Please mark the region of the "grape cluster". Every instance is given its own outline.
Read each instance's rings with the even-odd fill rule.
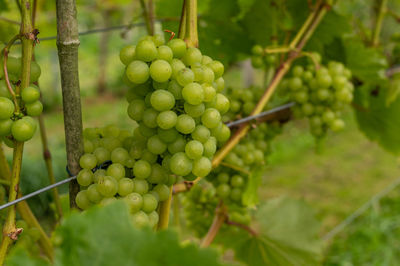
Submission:
[[[261,97],[264,91],[261,87],[253,86],[247,89],[239,88],[227,88],[225,93],[229,98],[231,103],[229,111],[223,116],[223,121],[227,122],[228,121],[232,121],[241,118],[245,117],[251,114],[256,105],[258,101]]]
[[[39,89],[36,85],[32,84],[21,91],[21,95],[19,95],[18,104],[21,110],[17,111],[3,76],[4,74],[3,70],[0,71],[0,137],[8,146],[13,147],[13,140],[21,141],[22,142],[30,140],[33,136],[36,130],[37,125],[32,117],[39,116],[43,110],[43,106],[40,100],[40,93]],[[19,86],[19,78],[21,75],[21,58],[8,57],[7,64],[9,79],[12,88],[15,92],[15,86]],[[41,73],[39,65],[33,61],[31,65],[31,82],[36,82],[38,79]]]
[[[291,99],[297,103],[294,109],[294,113],[299,117],[307,117],[309,121],[311,132],[315,137],[323,137],[329,129],[336,131],[343,129],[345,125],[344,121],[340,118],[341,112],[344,106],[352,102],[354,86],[351,81],[351,71],[344,67],[342,63],[332,61],[326,66],[320,65],[317,69],[312,61],[305,67],[298,65],[294,67],[291,72],[291,77],[282,81],[280,85],[283,92],[288,94]],[[320,57],[317,55],[318,62]]]
[[[251,62],[253,67],[258,69],[270,67],[274,66],[277,62],[277,56],[274,54],[267,54],[262,46],[258,45],[254,45],[256,46],[253,46],[251,51],[252,55],[251,58]]]
[[[158,203],[168,199],[170,191],[170,186],[175,183],[176,177],[167,173],[166,169],[157,162],[157,156],[148,151],[143,152],[138,158],[134,145],[134,135],[126,130],[121,130],[114,125],[109,125],[103,128],[88,128],[84,130],[84,149],[85,153],[80,159],[80,165],[82,169],[77,176],[77,180],[82,190],[76,195],[76,202],[79,208],[86,209],[95,204],[105,205],[117,199],[123,199],[128,205],[132,214],[133,221],[138,227],[147,226],[154,227],[158,221],[158,215],[156,211]]]
[[[180,39],[173,39],[164,45],[164,39],[160,36],[144,36],[136,45],[129,45],[121,50],[120,59],[126,65],[125,80],[129,87],[126,97],[129,103],[128,110],[129,117],[138,123],[139,127],[135,132],[135,140],[132,146],[133,159],[139,158],[145,153],[151,154],[162,165],[170,172],[187,180],[193,180],[197,177],[203,177],[208,175],[212,168],[211,160],[216,151],[218,145],[228,140],[230,136],[230,130],[222,121],[222,116],[230,109],[230,103],[227,97],[221,93],[224,88],[224,81],[222,77],[224,70],[223,64],[204,55],[197,48],[187,47],[185,42]]]

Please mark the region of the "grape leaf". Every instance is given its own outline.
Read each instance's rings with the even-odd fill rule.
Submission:
[[[242,201],[245,206],[252,207],[259,203],[258,190],[262,182],[262,175],[264,174],[265,170],[265,169],[261,167],[262,168],[252,171],[248,178],[248,180],[246,188],[242,196]]]
[[[346,56],[346,67],[350,69],[357,78],[367,83],[371,83],[378,84],[382,82],[385,78],[385,71],[387,67],[387,62],[384,56],[376,49],[371,48],[367,47],[359,40],[352,38],[347,38],[343,40],[343,45],[345,50]]]
[[[360,129],[370,140],[375,141],[386,150],[397,155],[400,154],[400,116],[398,115],[400,112],[400,98],[398,97],[387,106],[387,100],[389,92],[389,82],[384,82],[378,86],[369,85],[365,85],[356,89],[354,103],[355,101],[355,111],[358,124]]]
[[[310,207],[303,202],[285,197],[281,197],[267,201],[261,205],[256,215],[257,221],[259,224],[257,235],[248,234],[244,236],[242,231],[240,234],[241,238],[236,237],[229,245],[235,250],[235,258],[249,265],[318,265],[321,259],[322,249],[322,243],[318,236],[320,226],[318,221],[314,218],[314,213]]]
[[[388,90],[386,98],[386,105],[388,106],[395,101],[398,97],[400,93],[400,75],[399,73],[395,73],[391,78],[389,82]]]
[[[39,258],[34,258],[29,255],[26,249],[22,248],[23,247],[19,247],[11,250],[9,254],[6,258],[5,265],[10,266],[22,266],[20,265],[27,266],[46,266],[51,264],[47,261],[43,259]]]
[[[217,260],[217,254],[209,249],[200,249],[193,245],[180,246],[176,234],[170,231],[164,231],[157,233],[147,230],[137,230],[130,224],[130,217],[126,205],[122,202],[117,202],[104,207],[95,207],[81,214],[74,213],[64,221],[60,227],[56,230],[55,237],[58,246],[56,250],[56,265],[141,265],[146,266],[171,265],[220,265]]]

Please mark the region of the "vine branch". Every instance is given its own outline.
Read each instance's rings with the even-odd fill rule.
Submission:
[[[373,33],[372,41],[371,42],[372,46],[377,47],[379,44],[379,39],[382,27],[383,20],[386,13],[387,0],[379,0],[380,2],[376,21],[375,26]]]

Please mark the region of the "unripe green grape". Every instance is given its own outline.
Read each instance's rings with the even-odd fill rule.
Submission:
[[[156,128],[157,126],[157,119],[159,112],[158,112],[152,108],[149,108],[144,111],[142,121],[147,127],[152,128]]]
[[[223,173],[219,173],[217,177],[218,182],[221,183],[228,183],[230,178],[228,174],[225,172],[221,172]]]
[[[147,138],[148,138],[156,134],[156,132],[157,132],[155,128],[150,128],[145,125],[142,122],[139,126],[139,130],[142,135]]]
[[[114,163],[118,163],[122,165],[125,165],[125,163],[128,159],[129,158],[129,154],[128,151],[123,148],[116,148],[116,149],[112,151],[111,156],[111,161]]]
[[[132,82],[136,84],[142,84],[146,82],[149,78],[150,74],[148,65],[142,61],[134,60],[127,66],[126,73],[128,79]]]
[[[192,173],[197,176],[200,177],[204,177],[208,175],[211,171],[212,167],[212,163],[211,163],[210,159],[209,159],[205,157],[201,157],[201,158],[194,160],[193,165]]]
[[[97,159],[95,155],[91,154],[85,154],[80,158],[79,163],[82,168],[89,169],[93,169],[97,164]]]
[[[120,132],[119,128],[115,125],[111,124],[103,128],[103,136],[106,137],[110,137],[117,138],[119,136]]]
[[[265,56],[264,60],[267,65],[274,65],[277,61],[277,56],[273,54],[269,54]]]
[[[21,58],[17,58],[12,56],[8,56],[7,61],[7,70],[10,76],[10,74],[13,74],[15,76],[19,77],[21,72]]]
[[[117,199],[114,197],[104,197],[100,202],[99,204],[102,206],[105,206],[110,204],[116,201]]]
[[[166,129],[158,128],[157,130],[158,136],[163,142],[168,144],[174,142],[177,138],[179,135],[178,131],[174,128]]]
[[[160,59],[159,60],[153,61],[150,66],[149,72],[152,79],[158,82],[164,82],[168,81],[172,74],[172,69],[170,65],[167,61]]]
[[[253,154],[254,156],[254,161],[257,163],[262,163],[264,160],[264,152],[263,154],[262,150],[255,150]],[[258,146],[256,146],[260,148],[262,147]]]
[[[134,187],[134,183],[133,183],[132,179],[128,178],[123,178],[119,180],[118,185],[118,194],[121,196],[125,196],[133,192]]]
[[[189,68],[184,68],[180,70],[179,70],[176,75],[176,80],[180,86],[185,86],[188,84],[193,83],[195,79],[195,75],[193,71]]]
[[[219,125],[219,124],[221,121],[221,116],[218,110],[214,108],[207,108],[204,113],[201,117],[202,124],[208,128],[214,128]]]
[[[87,169],[83,169],[78,173],[77,180],[78,184],[82,186],[89,186],[92,182],[93,178],[93,174],[91,170]]]
[[[301,108],[302,112],[307,116],[309,116],[313,114],[314,113],[314,109],[313,105],[309,103],[306,103],[302,105]]]
[[[156,162],[158,157],[159,156],[151,152],[148,149],[144,149],[143,152],[142,156],[142,160],[144,160],[150,163],[151,164]]]
[[[215,79],[215,75],[213,70],[209,67],[205,66],[201,67],[203,68],[203,82],[206,83],[211,84],[213,83]]]
[[[175,99],[172,93],[168,91],[164,90],[157,90],[151,94],[150,102],[151,102],[152,107],[158,111],[165,111],[169,110],[173,108],[175,104]]]
[[[304,71],[303,67],[299,66],[295,66],[294,68],[293,66],[292,72],[293,76],[300,77],[302,77],[302,75]]]
[[[177,175],[184,176],[188,175],[192,170],[193,164],[192,166],[192,161],[188,158],[186,154],[182,152],[177,152],[179,153],[176,153],[171,157],[170,166],[172,172]]]
[[[76,196],[75,201],[77,205],[80,209],[84,210],[88,209],[91,205],[90,201],[87,196],[87,192],[88,191],[84,190],[79,192],[78,193]]]
[[[106,173],[107,176],[112,176],[116,181],[120,180],[120,179],[125,177],[125,169],[123,165],[119,163],[113,163],[107,168]]]
[[[150,221],[148,215],[142,211],[140,211],[136,213],[132,216],[132,223],[133,223],[135,227],[140,228],[146,227],[150,225]]]
[[[172,77],[176,79],[178,75],[178,73],[182,70],[186,68],[186,67],[182,61],[174,58],[171,62],[172,73]]]
[[[217,146],[216,145],[216,140],[214,138],[210,137],[207,141],[203,143],[204,149],[204,153],[202,154],[206,157],[211,157],[215,154]]]
[[[201,104],[202,103],[204,98],[203,89],[201,85],[197,83],[192,83],[194,82],[187,84],[182,90],[182,95],[184,100],[190,104],[195,105]]]
[[[240,202],[242,198],[242,190],[238,188],[234,188],[231,190],[230,197],[233,201],[235,201]]]
[[[0,97],[6,97],[4,98],[12,99],[12,97],[9,91],[8,92],[7,84],[6,86],[5,81],[0,79]],[[0,74],[2,73],[1,68],[0,66]],[[14,91],[14,86],[13,86],[11,83],[11,85]]]
[[[195,128],[196,124],[193,118],[188,115],[184,114],[182,114],[178,116],[176,125],[176,129],[180,132],[184,134],[189,134],[193,132]]]
[[[103,146],[111,152],[112,151],[117,148],[122,146],[122,143],[116,138],[110,137],[106,137],[101,139]]]
[[[147,181],[143,179],[139,179],[135,178],[133,179],[134,187],[134,192],[142,195],[148,192],[149,188],[149,185]]]
[[[159,220],[159,216],[157,212],[155,211],[152,212],[148,214],[149,222],[150,227],[154,227],[158,224]]]
[[[215,80],[216,88],[217,92],[222,92],[225,86],[225,80],[221,77]]]
[[[205,109],[205,107],[203,103],[196,105],[192,105],[186,102],[184,104],[184,109],[187,114],[194,118],[199,117],[204,113]]]
[[[173,52],[174,59],[175,58],[181,58],[185,55],[186,49],[186,43],[181,39],[171,39],[167,44],[167,46],[169,46]]]
[[[98,186],[98,184],[91,184],[88,188],[86,194],[89,200],[94,203],[99,203],[103,198],[103,197],[99,192],[97,188]]]
[[[294,94],[294,100],[299,103],[306,103],[308,100],[308,94],[304,91],[299,91]]]
[[[317,77],[316,77],[318,85],[323,88],[328,88],[332,83],[332,79],[329,74],[319,74],[321,75],[317,75]]]
[[[158,59],[161,59],[166,61],[169,62],[173,59],[173,53],[172,49],[168,46],[164,45],[162,45],[158,47]]]
[[[146,193],[148,194],[143,195],[143,203],[142,210],[147,213],[152,213],[150,212],[155,211],[158,205],[158,202],[156,198],[152,194]]]
[[[322,120],[320,116],[312,116],[310,119],[310,125],[313,127],[320,127],[322,124]]]
[[[291,90],[295,91],[300,89],[303,85],[301,78],[297,77],[293,77],[289,80],[289,84],[288,85]]]
[[[127,194],[124,198],[124,200],[127,204],[129,207],[131,213],[136,213],[141,210],[141,209],[143,205],[143,198],[141,194],[134,192]]]
[[[10,118],[14,112],[14,106],[13,102],[9,99],[4,97],[0,97],[0,118],[1,120]]]
[[[205,83],[202,84],[204,98],[204,102],[210,102],[214,99],[216,95],[216,91],[214,87],[212,85]]]
[[[22,100],[26,103],[32,103],[38,101],[40,97],[40,91],[36,88],[32,86],[27,86],[29,87],[26,87],[22,90],[21,95]]]
[[[202,55],[199,49],[198,48],[190,47],[189,47],[186,51],[182,59],[183,62],[188,66],[192,66],[196,64],[197,63],[201,63],[202,57]]]
[[[206,127],[202,125],[197,125],[191,135],[193,139],[202,142],[200,143],[204,143],[209,139],[210,135],[210,130]]]
[[[169,129],[173,128],[176,124],[177,120],[177,116],[175,112],[171,111],[164,111],[159,113],[156,119],[157,124],[160,128],[165,129]]]
[[[154,192],[155,190],[159,196],[159,201],[164,201],[168,199],[169,197],[170,192],[170,188],[167,185],[163,184],[158,184],[153,188]]]
[[[216,138],[218,142],[223,143],[227,141],[230,137],[231,132],[230,131],[229,127],[228,127],[224,124],[221,123],[220,125],[213,129],[211,129],[212,135]]]
[[[228,98],[224,95],[220,93],[217,93],[216,97],[216,101],[215,108],[221,113],[219,114],[224,114],[228,111],[230,107],[230,103]]]
[[[325,123],[330,123],[335,120],[335,113],[330,110],[328,110],[322,113],[322,121]]]
[[[96,157],[98,163],[102,163],[108,160],[110,160],[111,156],[111,155],[110,151],[103,147],[97,147],[93,152],[93,153]]]
[[[99,169],[95,171],[93,175],[93,181],[94,183],[98,183],[98,182],[100,178],[100,177],[104,177],[106,174],[106,170],[102,169]]]
[[[334,120],[330,123],[330,127],[332,130],[333,131],[339,131],[343,129],[345,125],[344,121],[340,119],[336,119]]]
[[[252,54],[262,56],[264,54],[264,50],[261,45],[254,45],[251,50]]]
[[[187,156],[191,159],[197,159],[201,158],[202,155],[204,150],[202,143],[196,140],[192,140],[188,142],[185,147],[185,152]]]
[[[141,40],[137,45],[135,51],[136,55],[135,55],[137,59],[142,60],[146,62],[150,62],[157,58],[158,54],[157,48],[153,41],[145,40]]]
[[[145,179],[149,177],[151,173],[151,167],[150,163],[144,160],[138,160],[134,165],[133,169],[133,173],[137,178],[141,179]]]
[[[98,191],[105,197],[112,197],[117,193],[118,187],[118,182],[113,177],[109,176],[103,176],[105,177],[100,177],[98,183]]]
[[[167,145],[160,139],[158,135],[153,135],[155,136],[150,137],[147,142],[147,149],[151,152],[155,154],[161,154],[165,152],[167,148]]]
[[[0,120],[0,136],[5,137],[3,136],[7,136],[11,134],[11,130],[13,122],[11,119],[7,119],[3,120]]]
[[[262,68],[264,66],[264,62],[262,57],[258,55],[255,55],[251,57],[251,63],[254,68]]]
[[[231,182],[230,182],[233,187],[240,187],[244,186],[244,178],[242,176],[238,175],[234,175],[231,180]]]
[[[220,198],[225,199],[229,197],[231,190],[230,191],[230,186],[226,184],[221,184],[217,187],[216,192],[217,190],[217,194]]]
[[[119,56],[122,63],[127,66],[129,63],[135,59],[135,45],[128,45],[124,47],[123,47],[120,52]]]
[[[178,153],[179,152],[183,152],[185,149],[186,142],[185,140],[182,136],[178,136],[175,141],[171,142],[173,143],[168,144],[168,151],[172,154]]]
[[[150,176],[146,179],[149,183],[155,184],[159,184],[164,183],[167,179],[168,178],[164,168],[157,163],[156,163],[151,166],[151,172]]]
[[[213,60],[212,58],[206,55],[203,55],[202,57],[201,64],[206,65],[212,62]]]
[[[214,72],[215,76],[215,79],[217,79],[221,77],[223,75],[224,71],[224,65],[220,62],[216,60],[213,61],[213,62],[208,65]]]

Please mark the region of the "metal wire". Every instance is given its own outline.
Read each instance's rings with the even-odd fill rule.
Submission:
[[[250,116],[230,122],[226,124],[230,128],[256,119],[264,117],[277,112],[281,111],[285,109],[288,109],[295,105],[294,101],[289,103],[285,104],[260,113],[256,115]]]
[[[400,177],[393,182],[371,198],[359,208],[339,224],[335,227],[322,238],[324,241],[328,241],[334,237],[357,218],[370,208],[372,204],[376,202],[400,185]]]

